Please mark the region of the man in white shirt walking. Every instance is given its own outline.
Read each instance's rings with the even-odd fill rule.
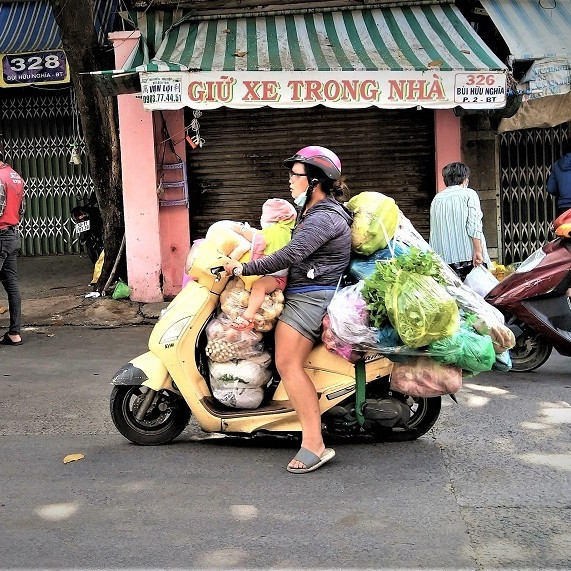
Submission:
[[[463,281],[473,268],[483,264],[489,264],[490,260],[487,252],[482,225],[483,216],[479,198],[476,192],[468,187],[470,170],[464,163],[455,162],[447,165],[442,169],[442,174],[446,188],[435,196],[432,202],[430,210],[430,245],[457,274]]]

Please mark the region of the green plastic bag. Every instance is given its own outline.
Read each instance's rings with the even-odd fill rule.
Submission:
[[[127,298],[130,296],[131,291],[129,286],[121,280],[119,280],[116,285],[112,294],[112,298],[117,300]]]
[[[490,335],[481,335],[463,323],[459,330],[452,336],[435,341],[429,344],[428,349],[429,354],[439,363],[453,365],[459,367],[470,374],[476,374],[480,372],[491,370],[496,360],[496,355]]]
[[[385,294],[385,303],[389,320],[404,343],[411,348],[423,347],[436,340],[450,336],[458,330],[460,322],[459,312],[456,302],[434,278],[427,276],[401,270]]]
[[[380,249],[385,248],[394,235],[397,227],[399,210],[394,199],[377,192],[362,192],[348,200],[347,208],[352,211],[354,216],[351,228],[351,236],[352,248],[355,252],[368,256]]]

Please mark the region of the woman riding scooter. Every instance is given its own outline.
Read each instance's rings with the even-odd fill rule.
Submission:
[[[301,449],[287,467],[288,471],[299,474],[315,470],[335,456],[334,450],[325,448],[321,430],[321,416],[315,387],[304,369],[304,364],[315,343],[320,340],[322,320],[341,277],[349,262],[351,245],[350,225],[353,217],[336,198],[343,196],[346,187],[341,180],[341,162],[335,153],[325,147],[309,146],[303,148],[283,163],[289,170],[289,185],[294,202],[299,208],[298,215],[291,242],[280,250],[264,258],[243,264],[234,260],[227,261],[224,270],[235,275],[263,275],[289,268],[288,286],[285,291],[285,306],[275,330],[275,364],[300,421],[302,429]]]

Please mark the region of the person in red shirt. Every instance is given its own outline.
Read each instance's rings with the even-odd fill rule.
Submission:
[[[13,346],[22,344],[22,339],[20,335],[21,323],[21,297],[17,275],[17,255],[21,245],[20,236],[18,226],[25,209],[25,204],[23,200],[24,192],[24,182],[19,174],[4,162],[4,154],[3,149],[0,145],[0,280],[8,296],[10,320],[9,330],[0,339],[0,344]]]

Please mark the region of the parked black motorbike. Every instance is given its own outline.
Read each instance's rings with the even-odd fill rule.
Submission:
[[[71,214],[71,219],[74,226],[75,233],[78,237],[80,244],[83,245],[92,263],[96,263],[103,249],[103,223],[96,196],[93,192],[87,201],[83,205],[79,205],[72,209]]]

